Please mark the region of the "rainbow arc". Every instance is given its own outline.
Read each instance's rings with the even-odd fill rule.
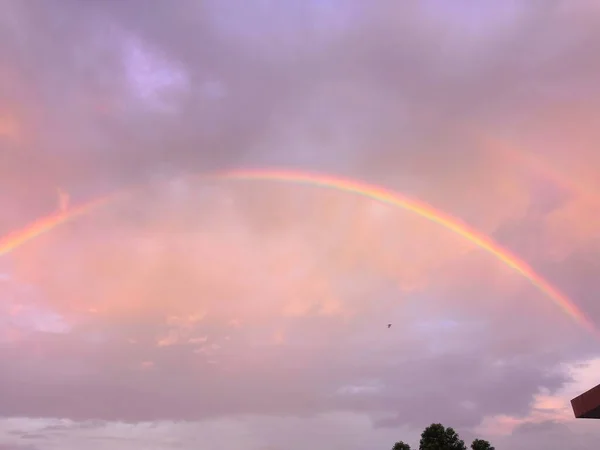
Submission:
[[[201,179],[217,181],[255,181],[293,183],[336,190],[358,195],[408,211],[441,226],[447,230],[456,234],[493,256],[528,280],[573,319],[595,334],[595,328],[578,307],[565,295],[536,272],[529,265],[488,237],[464,224],[459,220],[436,209],[432,206],[385,188],[360,181],[329,175],[292,170],[270,169],[251,169],[220,172],[202,176]],[[40,219],[25,227],[0,239],[0,256],[4,255],[33,239],[52,230],[58,226],[90,212],[114,199],[115,195],[110,195]]]

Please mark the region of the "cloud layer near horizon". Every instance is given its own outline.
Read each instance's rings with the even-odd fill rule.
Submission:
[[[147,189],[44,235],[0,260],[1,358],[11,363],[0,375],[0,447],[44,450],[56,448],[151,448],[188,448],[211,440],[213,448],[290,449],[290,434],[317,448],[391,446],[398,438],[416,442],[419,428],[437,420],[458,428],[467,439],[480,433],[496,440],[498,448],[549,449],[576,434],[584,445],[598,440],[598,432],[571,421],[567,399],[594,383],[589,374],[600,374],[596,362],[582,370],[577,364],[599,357],[593,339],[523,277],[439,226],[402,211],[341,192],[271,182],[202,184],[193,174],[224,167],[287,166],[360,178],[392,188],[427,202],[481,230],[518,255],[567,294],[599,326],[600,310],[596,299],[600,220],[598,130],[597,50],[599,11],[594,2],[503,2],[501,6],[468,1],[399,4],[391,1],[305,2],[178,1],[178,6],[156,2],[152,11],[138,2],[6,2],[1,6],[0,49],[7,56],[0,67],[0,232],[8,232],[58,208],[58,191],[75,203],[138,183]]]

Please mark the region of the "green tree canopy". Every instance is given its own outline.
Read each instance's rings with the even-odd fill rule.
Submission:
[[[471,445],[471,449],[474,450],[495,450],[495,448],[487,441],[479,439],[475,439],[472,443]]]
[[[467,448],[454,429],[450,427],[446,428],[441,424],[433,424],[426,428],[421,435],[419,450],[467,450]]]
[[[431,425],[425,429],[421,435],[419,450],[467,450],[464,441],[460,439],[458,433],[452,428],[447,428],[438,423]],[[472,443],[470,448],[473,450],[496,450],[488,441],[480,439],[475,439]],[[403,441],[399,441],[394,444],[392,450],[411,450],[411,447]]]

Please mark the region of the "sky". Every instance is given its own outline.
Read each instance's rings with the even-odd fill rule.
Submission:
[[[0,245],[38,219],[53,215],[65,218],[0,254],[0,450],[151,450],[211,448],[215,450],[386,449],[401,439],[417,447],[421,429],[435,421],[456,428],[468,444],[477,437],[491,440],[497,450],[592,449],[600,438],[598,423],[574,420],[569,400],[600,382],[600,264],[600,87],[600,10],[596,0],[458,1],[261,0],[147,1],[6,0],[0,6]],[[413,211],[340,189],[292,180],[205,178],[205,173],[253,169],[278,173],[285,169],[366,183],[429,205],[496,243],[564,296],[562,305],[492,252]],[[121,194],[73,216],[70,209],[114,193]]]

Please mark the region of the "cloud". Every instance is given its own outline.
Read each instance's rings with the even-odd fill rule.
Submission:
[[[0,449],[3,450],[37,450],[38,448],[34,446],[30,445],[9,444],[0,444]]]
[[[213,447],[280,448],[306,441],[347,448],[393,444],[398,429],[414,444],[422,427],[436,420],[459,428],[463,436],[488,435],[498,440],[497,448],[550,448],[580,433],[584,440],[597,435],[568,420],[568,398],[595,383],[591,378],[573,383],[572,365],[598,356],[594,340],[518,273],[438,225],[402,211],[342,192],[289,184],[202,182],[193,174],[224,167],[285,166],[355,177],[419,198],[493,237],[563,291],[597,325],[600,317],[595,298],[598,248],[598,109],[597,18],[595,1],[507,2],[488,4],[428,0],[417,3],[340,1],[243,2],[236,0],[158,4],[150,11],[137,2],[48,2],[4,2],[0,14],[0,150],[0,232],[5,233],[53,211],[133,184],[144,189],[37,238],[1,260],[0,356],[12,364],[0,376],[2,427],[32,438],[41,449],[114,445],[145,447],[150,435],[167,448],[211,441]],[[1,442],[18,444],[17,434],[5,433]]]
[[[72,332],[52,337],[40,329],[15,343],[4,356],[16,362],[4,376],[4,415],[30,415],[35,411],[43,416],[127,421],[198,420],[244,414],[307,415],[348,410],[383,415],[374,426],[409,425],[416,428],[426,425],[432,414],[463,427],[476,426],[485,415],[526,413],[538,388],[558,389],[568,378],[551,370],[569,354],[542,326],[550,320],[573,331],[572,324],[551,307],[532,334],[532,317],[514,318],[514,312],[525,290],[537,299],[524,308],[539,312],[545,298],[486,257],[485,269],[465,286],[454,281],[457,273],[471,273],[484,257],[478,253],[473,260],[451,258],[463,246],[450,239],[436,241],[438,260],[407,261],[420,271],[438,270],[449,275],[441,284],[431,279],[414,290],[402,290],[402,258],[392,265],[399,269],[396,275],[379,270],[388,256],[377,245],[346,254],[346,243],[355,242],[367,226],[368,236],[386,237],[403,229],[391,225],[406,220],[401,210],[388,217],[373,208],[363,220],[363,227],[351,228],[338,247],[315,244],[331,242],[339,233],[329,217],[318,215],[298,223],[291,233],[285,225],[260,234],[243,220],[230,221],[244,213],[233,190],[234,202],[223,210],[222,202],[209,199],[199,205],[198,216],[207,214],[213,218],[204,224],[188,212],[184,220],[172,202],[156,203],[142,224],[123,221],[111,208],[67,229],[59,230],[43,245],[31,244],[27,253],[15,254],[17,280],[37,286],[40,303],[68,319]],[[302,217],[302,208],[333,201],[314,192],[311,201],[290,209],[286,194],[269,202],[272,213],[280,208]],[[44,377],[63,401],[56,402],[30,381],[50,361],[54,367]],[[471,296],[489,283],[495,277],[497,294],[487,293],[487,303]],[[411,241],[428,238],[432,230],[411,228]],[[516,288],[514,301],[506,298],[506,276]],[[366,386],[375,379],[379,389],[345,390],[346,386]],[[585,337],[580,332],[563,341],[572,345]],[[541,351],[543,342],[554,342],[550,350]],[[58,260],[71,261],[68,273]],[[421,406],[436,402],[435,412]],[[28,389],[15,389],[15,383],[29,385]],[[403,247],[401,239],[394,244],[397,252]],[[181,213],[187,209],[188,201],[181,201]],[[338,192],[342,206],[347,197]]]

